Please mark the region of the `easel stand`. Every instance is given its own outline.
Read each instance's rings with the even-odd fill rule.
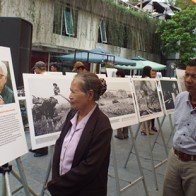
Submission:
[[[3,192],[3,196],[11,196],[18,192],[19,191],[23,188],[25,193],[25,196],[30,196],[30,191],[33,196],[37,196],[32,189],[28,186],[25,174],[24,175],[24,170],[21,159],[20,157],[16,159],[17,166],[19,171],[19,175],[13,170],[11,165],[7,164],[6,164],[1,167],[0,168],[0,173],[2,173],[3,181],[2,179],[3,185],[3,189],[2,187]],[[9,180],[9,173],[12,173],[17,180],[23,185],[21,186],[12,192],[11,192]]]
[[[151,144],[151,139],[149,133],[150,132],[147,122],[143,122],[144,124],[145,129],[147,133],[147,140],[149,149],[149,153],[151,161],[151,167],[154,181],[156,190],[158,190],[158,183],[156,174],[154,160],[153,153],[151,149],[152,149]]]
[[[131,126],[130,128],[129,126],[129,130],[131,137],[132,142],[131,151],[133,147],[135,150],[136,157],[139,168],[140,177],[136,179],[132,182],[128,182],[129,184],[121,189],[120,186],[119,179],[120,181],[118,174],[117,164],[115,150],[113,138],[112,139],[111,144],[112,148],[113,160],[114,170],[116,185],[116,195],[119,196],[122,194],[120,193],[131,187],[135,185],[141,181],[142,181],[144,188],[144,189],[146,196],[149,196],[146,184],[144,177],[144,175],[141,164],[139,157],[138,151],[136,146],[134,137]]]
[[[116,196],[120,196],[120,187],[119,178],[117,166],[117,162],[115,150],[114,141],[112,136],[111,143],[111,149],[113,157],[113,161],[114,173],[116,185]]]
[[[45,192],[46,194],[47,185],[51,171],[52,167],[53,155],[54,150],[54,146],[50,146],[49,149],[50,155],[50,159],[49,163],[47,167],[47,171],[45,177],[42,189],[41,188],[41,192],[40,196],[44,196]]]
[[[12,168],[12,166],[7,164],[6,164],[1,167],[0,168],[0,174],[2,174],[2,195],[5,196],[10,196],[12,195],[10,187],[9,178],[9,173],[11,172]]]
[[[168,156],[168,149],[167,151],[168,145],[173,134],[174,134],[175,128],[173,125],[172,121],[172,117],[170,113],[168,116],[169,118],[169,122],[171,130],[170,133],[167,143],[166,144],[164,140],[164,143],[163,141],[164,147],[165,148],[167,152],[166,152]],[[159,118],[158,120],[157,118],[159,128],[161,131],[157,133],[157,135],[152,146],[152,150],[154,149],[155,143],[156,143],[160,133],[162,134],[161,137],[164,138],[163,135],[162,126],[166,118],[166,116],[165,114],[160,124]]]
[[[152,146],[151,141],[151,139],[149,133],[150,130],[149,129],[147,122],[143,122],[144,124],[145,129],[147,132],[147,140],[149,149],[149,153],[151,162],[151,166],[154,182],[156,190],[158,190],[158,183],[155,169],[159,167],[164,164],[167,160],[167,158],[156,165],[154,163],[153,150],[156,142],[158,138],[158,136],[157,136]],[[168,156],[168,152],[167,148],[163,134],[162,129],[162,125],[164,121],[165,118],[164,118],[161,123],[158,117],[157,119],[159,131],[158,134],[160,133],[163,144],[165,150],[166,156]],[[125,163],[124,167],[126,168],[128,161],[132,152],[133,146],[133,142],[127,158],[125,162]],[[135,141],[137,137],[140,130],[141,123],[140,123],[137,130],[135,138]]]

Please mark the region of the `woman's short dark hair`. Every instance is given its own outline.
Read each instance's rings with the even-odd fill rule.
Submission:
[[[81,80],[81,90],[85,93],[86,93],[90,90],[93,90],[94,94],[94,99],[93,97],[94,101],[95,101],[99,100],[100,96],[104,94],[106,90],[106,85],[103,85],[101,82],[101,81],[96,74],[88,72],[84,72],[86,73],[80,73],[76,75],[74,79],[78,79]]]
[[[142,78],[149,77],[151,77],[151,72],[152,68],[150,66],[146,66],[143,68],[142,77]]]
[[[52,66],[55,67],[58,71],[59,69],[60,68],[58,63],[56,62],[51,62],[50,65],[50,69]]]
[[[125,77],[125,74],[123,70],[119,70],[116,72],[116,76],[121,77]]]

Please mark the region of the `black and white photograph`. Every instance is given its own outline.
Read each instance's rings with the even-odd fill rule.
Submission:
[[[9,62],[7,61],[0,61],[0,105],[13,103],[15,102],[13,90],[11,76],[10,78],[10,73]]]
[[[138,122],[137,114],[135,108],[135,103],[133,97],[133,91],[132,93],[131,83],[129,78],[105,78],[107,85],[107,90],[102,96],[99,101],[99,106],[102,111],[108,116],[111,122],[113,129],[116,129],[135,124],[139,123]]]
[[[160,83],[162,91],[162,97],[164,104],[165,113],[168,114],[170,114],[174,112],[174,104],[176,97],[179,93],[179,89],[177,79],[173,78],[173,79],[168,78],[164,78],[160,80]]]
[[[58,77],[46,75],[23,74],[24,80],[25,89],[27,100],[27,109],[29,121],[34,123],[30,127],[30,131],[32,138],[32,148],[36,148],[35,146],[40,145],[51,145],[55,143],[56,138],[62,130],[67,114],[70,109],[69,98],[71,80],[68,79],[64,76],[58,76]]]
[[[0,47],[0,158],[0,166],[13,160],[27,153],[28,152],[26,140],[24,132],[24,128],[22,123],[22,119],[19,104],[17,94],[16,84],[11,54],[10,48],[4,47]]]
[[[186,89],[184,81],[185,70],[180,69],[176,69],[176,74],[180,89],[179,88],[180,92],[185,91],[186,91]]]
[[[163,116],[163,112],[161,102],[160,97],[158,93],[157,87],[157,83],[156,79],[144,78],[134,78],[133,81],[134,88],[136,99],[136,104],[138,111],[139,118],[140,122],[141,122],[159,117]]]

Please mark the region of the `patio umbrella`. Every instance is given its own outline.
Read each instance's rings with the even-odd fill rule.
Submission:
[[[65,61],[71,62],[76,61],[88,62],[93,63],[99,63],[104,62],[105,59],[107,59],[107,55],[97,54],[94,53],[89,51],[83,51],[79,52],[76,52],[71,54],[59,56],[60,60]],[[111,60],[111,57],[110,58]]]
[[[162,70],[166,69],[166,66],[159,63],[158,63],[151,61],[145,59],[139,56],[137,57],[135,57],[130,60],[133,60],[136,64],[136,66],[132,67],[134,66],[119,65],[115,65],[116,68],[130,70],[142,70],[145,66],[149,66],[152,67],[153,70]]]
[[[64,61],[70,61],[68,62],[78,61],[94,63],[112,62],[114,62],[114,64],[121,64],[135,66],[136,64],[132,60],[128,59],[112,54],[101,48],[95,48],[95,49],[88,51],[86,51],[76,52],[72,54],[64,55],[60,56],[59,58]]]
[[[108,55],[108,60],[111,61],[113,60],[111,59],[114,59],[114,63],[116,64],[120,64],[134,66],[137,64],[135,62],[129,59],[115,55],[107,51],[102,48],[96,48],[91,50],[90,51],[90,52],[94,52],[95,53],[100,54],[104,55],[102,54]],[[107,62],[107,59],[106,60]]]

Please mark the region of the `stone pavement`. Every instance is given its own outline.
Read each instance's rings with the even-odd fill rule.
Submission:
[[[124,168],[124,164],[127,157],[128,152],[130,148],[131,142],[130,138],[125,140],[119,140],[114,137],[115,150],[117,158],[118,169],[119,175],[120,180],[120,184],[121,188],[129,184],[125,181],[133,181],[139,177],[139,171],[136,159],[134,152],[131,154],[130,159],[127,165],[127,168]],[[156,173],[158,181],[159,190],[157,192],[155,189],[155,185],[152,174],[151,169],[151,164],[149,156],[147,137],[139,134],[136,142],[140,157],[141,164],[143,169],[148,191],[150,196],[160,196],[162,188],[164,175],[166,167],[166,163],[160,167],[156,169]],[[25,172],[28,182],[29,186],[38,194],[40,193],[45,175],[46,175],[47,166],[50,159],[49,155],[42,157],[37,158],[33,157],[33,153],[28,153],[22,157],[23,164]],[[116,186],[114,177],[113,164],[113,156],[111,153],[111,158],[109,170],[108,185],[108,196],[116,196]],[[126,190],[121,193],[121,196],[145,196],[142,180],[140,182]],[[165,159],[166,155],[164,150],[160,136],[159,135],[158,141],[153,151],[154,159],[156,164]],[[163,125],[164,136],[166,141],[168,140],[170,134],[170,130],[169,121],[167,117]],[[12,190],[14,190],[20,186],[20,183],[10,174],[10,185]],[[29,133],[30,132],[26,131],[26,136],[28,143],[30,149],[30,142]],[[25,195],[23,190],[22,190],[13,195],[20,196]],[[16,164],[14,160],[12,163],[15,171],[17,171]],[[154,136],[150,136],[152,142],[156,138],[155,134]],[[0,188],[3,181],[0,176]],[[171,146],[171,140],[170,140],[168,150]],[[136,130],[136,126],[133,126],[133,130]],[[0,190],[0,196],[2,195],[1,189]],[[116,134],[116,131],[113,132]]]

